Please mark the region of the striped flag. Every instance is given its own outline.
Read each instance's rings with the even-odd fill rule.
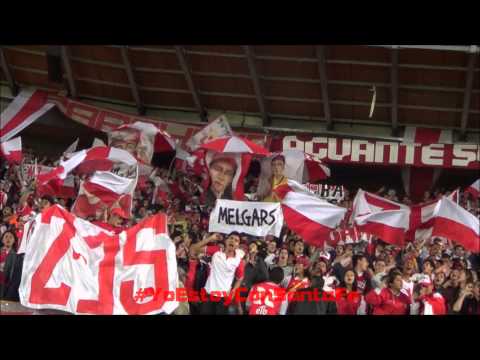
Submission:
[[[37,90],[23,90],[8,106],[0,115],[1,120],[0,125],[0,141],[7,141],[34,122],[48,111],[55,106],[51,103],[47,103],[47,93]]]
[[[460,244],[466,249],[475,253],[480,253],[480,226],[479,219],[448,198],[444,197],[435,206],[432,236],[441,236],[447,238]]]
[[[478,179],[466,189],[465,192],[470,194],[475,198],[479,198],[480,196],[480,179]]]
[[[5,158],[9,163],[13,163],[20,164],[22,160],[22,144],[21,137],[16,137],[16,138],[0,143],[0,156]]]
[[[306,188],[300,184],[292,180],[288,180],[288,184],[280,186],[276,190],[278,196],[282,198],[281,204],[284,217],[286,223],[289,228],[303,238],[306,243],[312,245],[319,247],[323,247],[325,243],[330,240],[330,233],[333,232],[343,219],[347,210],[329,203],[315,196]]]

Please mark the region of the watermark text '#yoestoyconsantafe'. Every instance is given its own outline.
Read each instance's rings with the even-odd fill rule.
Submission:
[[[347,293],[345,288],[338,288],[333,291],[323,291],[316,288],[310,291],[294,292],[287,292],[287,290],[282,288],[273,289],[270,291],[256,291],[249,293],[247,288],[239,288],[234,291],[212,291],[209,295],[203,288],[199,291],[183,288],[178,288],[174,291],[159,289],[150,288],[140,288],[135,292],[134,300],[138,303],[150,298],[156,300],[186,302],[220,302],[223,297],[226,307],[233,302],[258,301],[262,301],[267,299],[273,302],[281,302],[285,300],[289,302],[302,301],[336,301],[342,298],[355,303],[361,295],[355,291]],[[248,297],[240,295],[248,293]]]

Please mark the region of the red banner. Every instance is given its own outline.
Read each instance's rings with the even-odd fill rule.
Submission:
[[[327,163],[355,163],[360,164],[426,167],[455,168],[463,168],[475,170],[480,169],[480,146],[476,144],[438,144],[422,145],[418,143],[400,143],[383,141],[325,137],[314,137],[309,140],[303,139],[296,136],[285,136],[280,141],[276,141],[272,151],[280,151],[292,149],[302,150]]]

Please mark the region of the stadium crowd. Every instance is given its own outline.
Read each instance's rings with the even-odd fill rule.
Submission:
[[[352,226],[344,222],[338,229],[339,236],[322,248],[311,247],[284,225],[280,237],[257,238],[249,235],[234,233],[227,235],[207,232],[211,207],[203,205],[200,178],[170,169],[157,169],[156,174],[136,190],[133,202],[133,217],[129,219],[122,210],[108,213],[101,219],[88,219],[101,226],[118,232],[159,211],[167,212],[170,236],[175,244],[180,284],[188,289],[210,294],[214,291],[237,292],[248,300],[227,302],[222,296],[214,301],[191,301],[180,304],[174,314],[234,314],[241,315],[270,314],[297,314],[384,315],[449,314],[480,315],[480,255],[467,252],[460,244],[441,238],[429,238],[412,242],[402,249],[390,245],[375,237],[362,235],[357,240],[344,234]],[[0,296],[5,300],[18,301],[18,289],[21,277],[23,256],[16,253],[25,223],[36,214],[56,202],[69,210],[74,200],[35,195],[35,184],[22,178],[20,167],[3,162],[0,171],[0,286]],[[410,205],[412,201],[398,191],[384,187],[376,192],[388,199]],[[460,204],[476,216],[480,216],[480,201],[461,193]],[[175,191],[163,197],[156,196],[156,182],[158,178],[174,186]],[[251,175],[245,180],[245,193],[255,193],[259,178]],[[425,193],[424,201],[433,200],[449,193],[445,188]],[[295,294],[295,298],[284,298],[273,296],[250,296],[257,293],[277,294],[281,288],[287,294]],[[337,205],[351,209],[355,188]],[[33,154],[24,148],[24,163],[33,164]],[[334,295],[320,301],[311,297],[312,293]],[[54,167],[55,159],[44,158],[39,164]]]

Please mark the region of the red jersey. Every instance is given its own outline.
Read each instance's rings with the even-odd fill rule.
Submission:
[[[421,298],[420,313],[422,315],[444,315],[447,313],[446,308],[445,300],[443,296],[439,293],[434,293]]]
[[[257,284],[252,287],[249,293],[247,301],[251,304],[249,312],[249,315],[279,315],[280,308],[282,301],[281,290],[285,291],[278,285],[272,282],[266,282]]]
[[[362,296],[349,296],[348,298],[346,293],[345,295],[340,297],[336,298],[337,313],[340,315],[357,315],[358,310],[361,304],[362,298]]]
[[[365,297],[367,303],[373,306],[373,315],[409,315],[409,307],[411,303],[411,300],[409,296],[402,292],[395,296],[389,288],[383,288],[382,290],[376,289],[369,292],[367,294]]]

